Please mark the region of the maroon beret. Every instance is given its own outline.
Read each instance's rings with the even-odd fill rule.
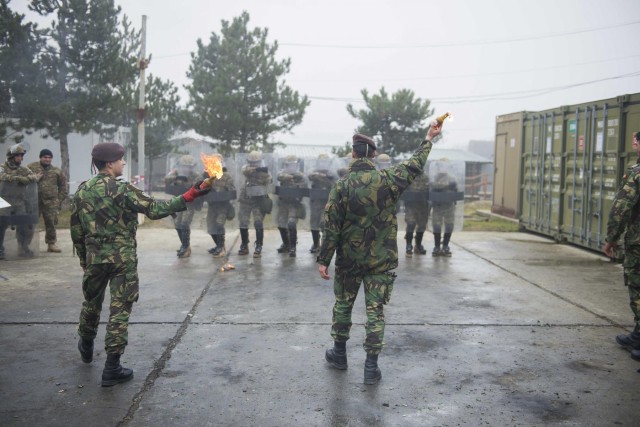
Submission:
[[[106,162],[111,162],[119,160],[124,156],[125,152],[124,147],[117,143],[99,143],[93,147],[91,155],[93,159]]]
[[[364,144],[368,144],[373,150],[376,150],[376,145],[374,140],[367,136],[362,134],[355,134],[352,139],[353,141],[352,145]]]

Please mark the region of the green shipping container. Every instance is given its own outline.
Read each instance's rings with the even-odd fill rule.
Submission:
[[[502,194],[502,200],[518,200],[515,217],[519,218],[522,229],[546,235],[558,241],[565,241],[594,250],[600,250],[604,242],[609,211],[625,169],[637,162],[637,155],[632,146],[632,133],[640,130],[640,93],[537,112],[522,112],[498,117],[496,128],[496,175],[493,182],[518,182],[518,196]],[[519,142],[514,145],[521,147],[521,160],[520,165],[501,169],[498,164],[500,147],[504,142],[504,126],[499,119],[505,117],[520,118],[521,128],[519,136],[513,128],[509,130]],[[494,193],[494,212],[499,209]]]

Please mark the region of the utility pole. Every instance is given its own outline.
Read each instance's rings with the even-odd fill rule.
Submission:
[[[138,186],[142,191],[145,191],[145,133],[145,123],[144,121],[146,113],[145,88],[146,83],[145,72],[149,62],[146,58],[146,15],[142,15],[141,48],[138,66],[140,71],[139,74],[139,103],[137,111],[138,127],[138,173],[139,177]]]

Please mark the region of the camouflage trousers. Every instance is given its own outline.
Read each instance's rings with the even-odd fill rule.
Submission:
[[[240,199],[238,214],[239,228],[249,228],[250,220],[253,214],[254,226],[256,229],[260,228],[264,228],[263,223],[264,215],[260,209],[260,201],[256,198],[252,198],[248,199]]]
[[[310,200],[310,229],[316,231],[322,231],[324,228],[323,217],[324,211],[327,201],[325,200]]]
[[[187,204],[187,210],[183,211],[177,213],[174,219],[175,229],[190,229],[190,225],[194,217],[195,209]]]
[[[225,234],[225,224],[227,220],[227,215],[229,204],[225,202],[226,203],[209,204],[206,220],[207,222],[207,232],[212,235]]]
[[[454,227],[455,207],[455,203],[446,203],[442,204],[434,204],[432,214],[432,227],[434,233],[442,233],[442,224],[444,224],[444,233],[449,233],[453,232]]]
[[[625,258],[623,263],[624,269],[624,282],[628,289],[630,300],[630,307],[634,316],[634,324],[635,330],[640,330],[640,246],[627,246],[625,249]]]
[[[48,244],[53,244],[57,242],[56,228],[55,227],[58,222],[58,205],[59,203],[56,199],[55,202],[45,201],[39,201],[39,210],[43,218],[44,223],[45,227],[45,242]]]
[[[92,264],[88,265],[84,275],[82,285],[84,297],[78,328],[78,333],[81,338],[94,339],[97,333],[105,292],[108,284],[111,297],[109,318],[106,329],[105,344],[105,350],[107,354],[123,354],[128,341],[128,325],[133,303],[138,300],[139,290],[139,283],[137,271],[137,261],[115,264]]]
[[[407,231],[410,232],[416,231],[419,232],[425,232],[429,216],[429,211],[430,209],[428,203],[405,203],[405,221],[407,225]]]
[[[384,336],[385,322],[383,306],[389,302],[395,277],[395,273],[389,272],[379,274],[361,275],[355,274],[350,270],[336,269],[334,284],[335,303],[333,309],[331,335],[334,341],[343,342],[348,340],[352,324],[351,317],[353,308],[361,283],[364,283],[364,290],[367,320],[365,327],[366,337],[363,346],[367,354],[379,354],[384,346]]]
[[[277,223],[278,228],[296,228],[299,217],[300,202],[294,201],[286,201],[282,199],[278,200]]]

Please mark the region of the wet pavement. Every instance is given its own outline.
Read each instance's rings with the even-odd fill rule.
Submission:
[[[82,299],[81,271],[66,230],[60,231],[62,254],[43,254],[35,259],[0,262],[0,425],[95,426],[318,426],[637,425],[639,364],[613,342],[615,335],[630,329],[632,320],[621,267],[594,253],[525,233],[458,232],[453,235],[451,259],[402,254],[391,302],[386,308],[386,346],[379,359],[383,380],[376,386],[363,385],[365,312],[361,294],[354,308],[352,339],[348,342],[349,370],[336,372],[324,362],[324,350],[332,344],[329,334],[333,298],[331,282],[320,279],[313,255],[309,253],[311,233],[301,230],[298,258],[277,254],[278,230],[268,230],[262,258],[237,256],[238,232],[228,233],[227,244],[235,270],[220,272],[222,262],[206,254],[212,240],[203,232],[192,232],[192,257],[182,260],[176,258],[177,240],[174,230],[142,227],[139,232],[140,300],[134,307],[123,364],[136,372],[133,381],[110,388],[99,387],[104,360],[104,323],[100,327],[93,364],[82,364],[76,348],[76,324]]]

